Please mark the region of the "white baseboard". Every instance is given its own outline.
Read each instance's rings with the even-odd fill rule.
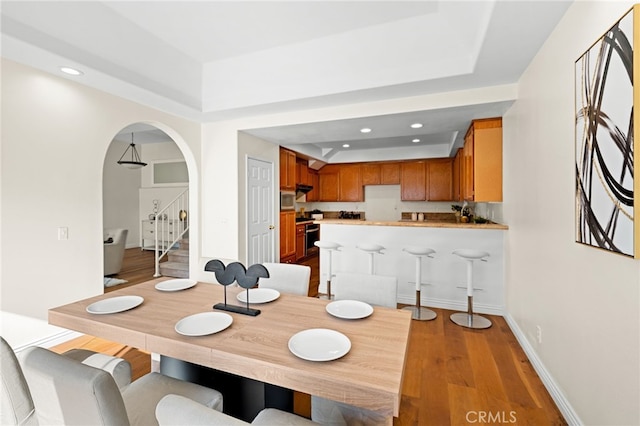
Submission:
[[[569,425],[579,426],[584,424],[580,419],[568,400],[542,362],[524,334],[515,321],[509,314],[503,316],[533,366],[547,390],[550,394],[562,414]]]
[[[13,348],[15,353],[19,353],[29,347],[36,346],[48,348],[61,344],[78,337],[83,336],[83,334],[71,330],[67,330],[51,335],[45,336]]]

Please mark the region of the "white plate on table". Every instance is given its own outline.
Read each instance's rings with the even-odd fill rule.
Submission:
[[[247,291],[249,291],[249,304],[256,304],[267,303],[275,300],[279,298],[280,294],[278,290],[266,288],[253,288],[242,292],[237,295],[237,299],[241,302],[246,303],[247,301]]]
[[[140,305],[144,301],[144,297],[131,295],[132,296],[119,296],[101,300],[93,303],[86,308],[86,311],[92,314],[109,314],[123,312],[134,308]]]
[[[168,292],[179,291],[191,288],[197,284],[197,280],[187,279],[174,279],[170,280],[164,281],[155,285],[156,290],[164,291]]]
[[[330,361],[340,358],[348,353],[351,348],[351,343],[348,337],[338,331],[327,329],[317,328],[302,331],[291,337],[288,343],[289,350],[295,355],[300,358],[311,361]]]
[[[188,336],[203,336],[217,333],[229,327],[233,323],[233,318],[229,314],[217,312],[204,312],[185,317],[176,323],[175,330],[180,334]]]
[[[359,319],[369,317],[373,312],[373,307],[367,303],[355,300],[340,300],[329,303],[326,307],[326,311],[333,316],[344,319]]]

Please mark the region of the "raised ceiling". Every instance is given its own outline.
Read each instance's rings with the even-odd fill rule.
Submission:
[[[69,1],[1,1],[2,56],[56,74],[60,65],[71,65],[85,72],[74,80],[191,119],[204,122],[280,112],[506,85],[515,83],[572,1],[480,1],[135,1]],[[507,101],[424,112],[421,116],[397,114],[376,118],[372,134],[349,136],[343,129],[373,120],[365,116],[349,122],[314,123],[278,129],[246,129],[251,133],[293,148],[302,141],[309,146],[300,148],[331,162],[358,152],[379,152],[396,148],[403,150],[408,136],[421,137],[423,144],[456,146],[472,118],[503,114],[511,103]],[[416,133],[407,133],[405,121],[419,119],[426,125]],[[341,153],[343,144],[349,142],[351,151]]]

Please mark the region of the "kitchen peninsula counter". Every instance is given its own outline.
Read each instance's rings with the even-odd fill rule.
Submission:
[[[475,249],[489,253],[488,261],[474,262],[474,309],[480,313],[503,315],[505,302],[504,263],[504,251],[507,226],[493,223],[482,224],[460,223],[447,219],[429,218],[424,221],[401,220],[397,221],[381,221],[346,219],[324,219],[313,222],[320,225],[320,239],[338,243],[342,247],[332,255],[332,273],[369,273],[369,254],[357,248],[361,244],[377,244],[383,246],[382,254],[374,254],[374,274],[397,277],[397,302],[403,304],[415,304],[415,258],[403,249],[413,246],[427,247],[435,250],[433,258],[422,258],[422,305],[441,308],[465,311],[467,302],[466,289],[466,261],[452,253],[458,249]],[[326,293],[328,255],[326,250],[320,250],[320,265],[321,275],[319,292]]]
[[[340,225],[380,226],[416,227],[445,228],[472,229],[482,229],[507,230],[508,226],[503,224],[493,223],[475,224],[477,223],[460,223],[452,221],[431,220],[419,221],[406,220],[392,221],[379,221],[348,219],[321,219],[314,222],[321,225],[325,224]]]

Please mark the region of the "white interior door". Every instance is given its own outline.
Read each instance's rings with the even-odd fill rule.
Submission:
[[[274,251],[274,234],[275,230],[274,215],[274,195],[273,172],[273,163],[252,158],[248,158],[247,169],[248,173],[247,180],[247,190],[248,198],[247,202],[248,238],[248,262],[247,266],[258,263],[275,262]]]

